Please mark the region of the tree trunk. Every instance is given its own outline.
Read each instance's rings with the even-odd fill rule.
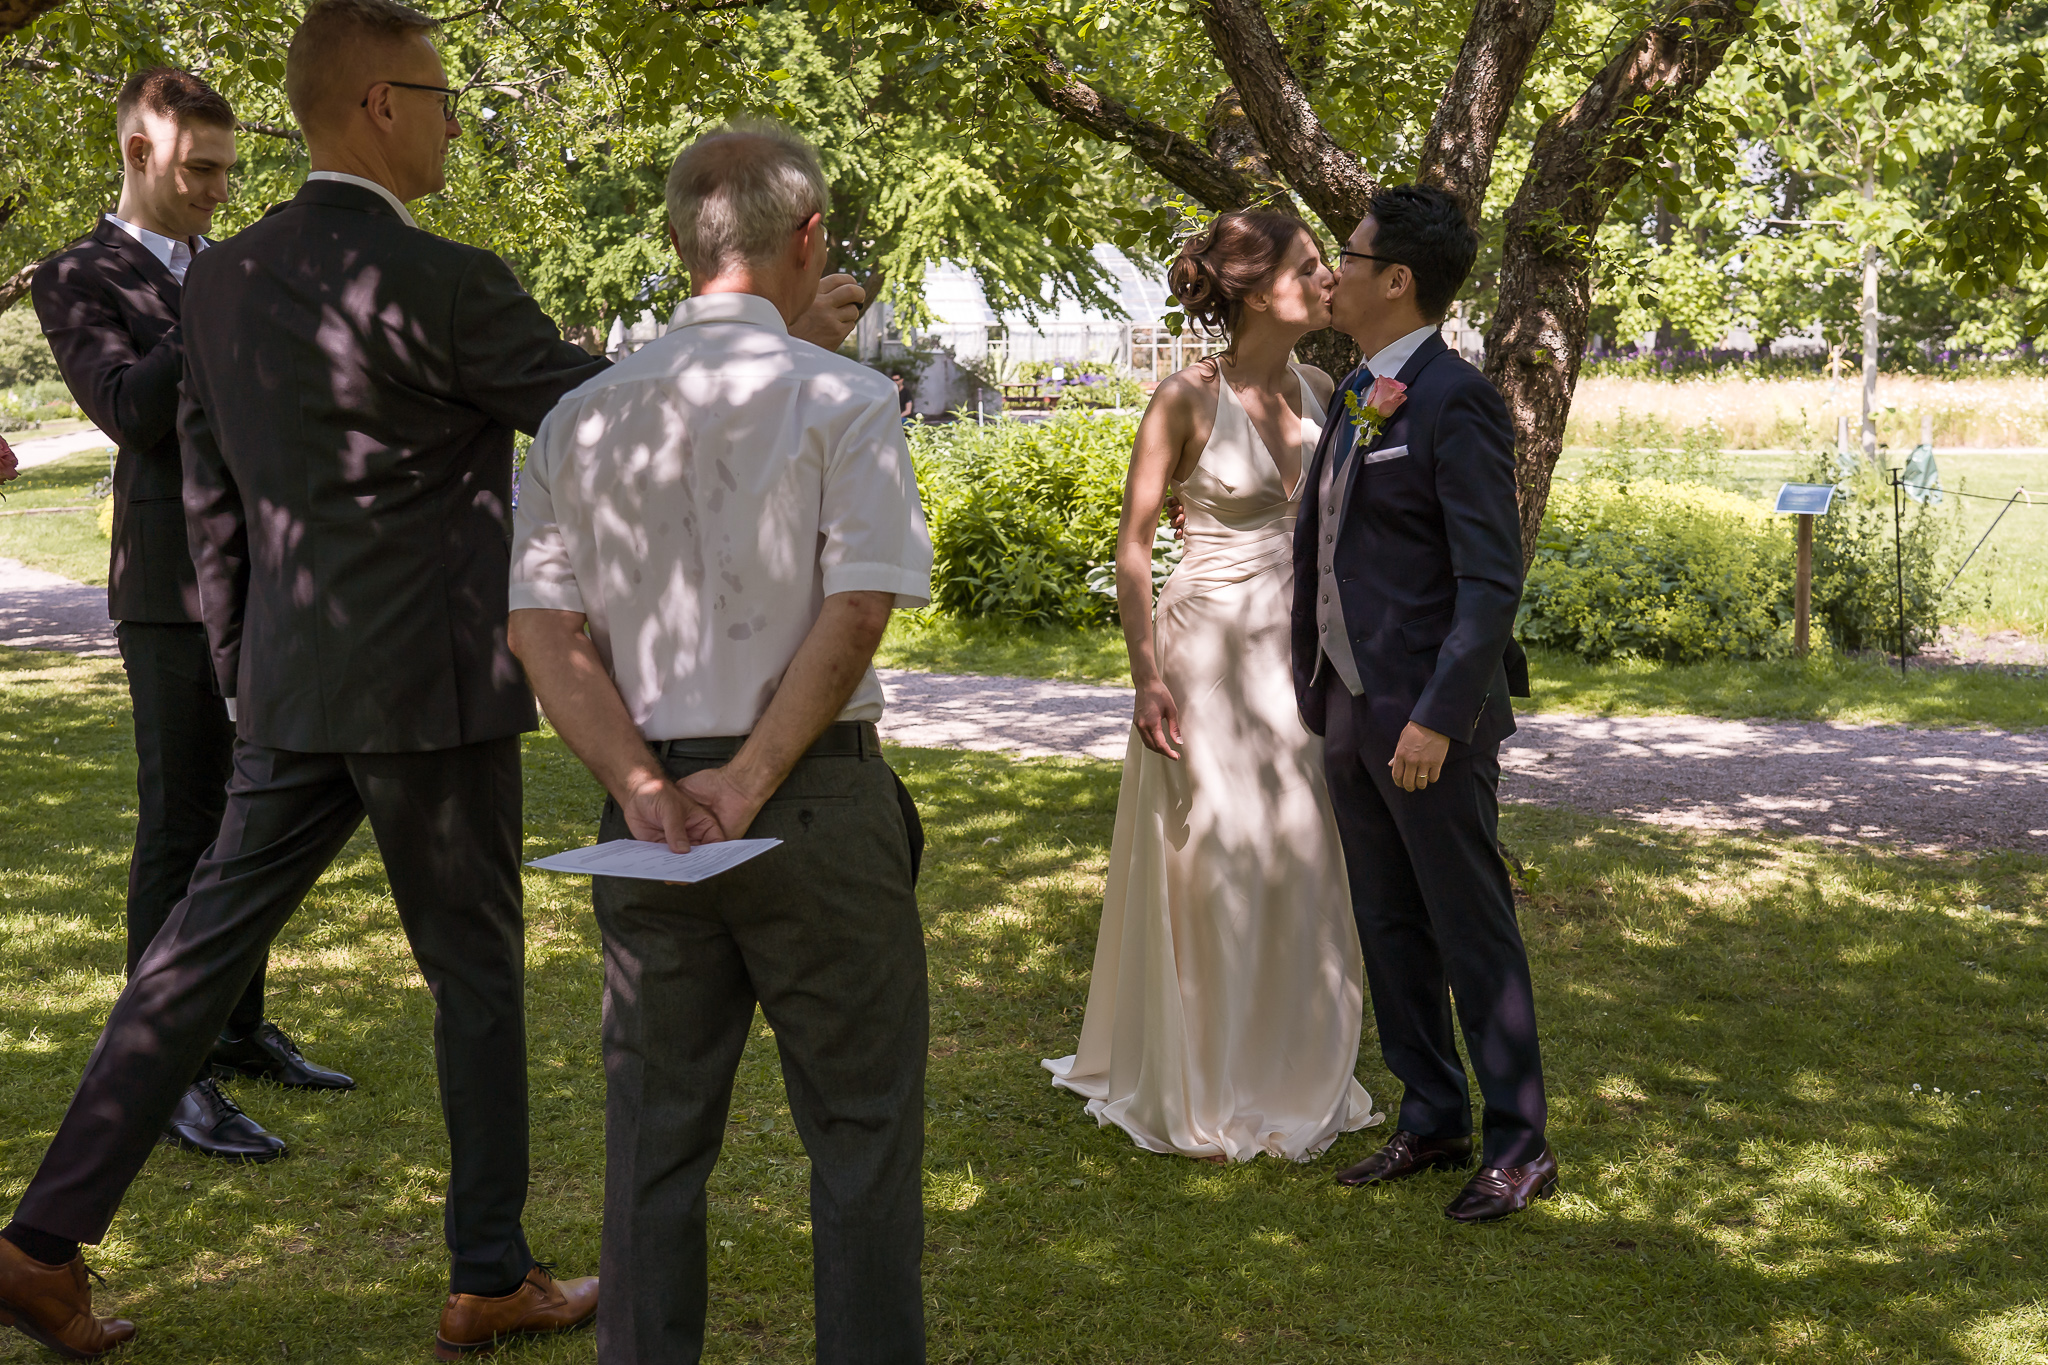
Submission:
[[[36,261],[24,266],[0,283],[0,313],[4,313],[18,301],[27,296],[33,276],[42,262]]]
[[[1525,564],[1533,556],[1586,339],[1592,292],[1595,236],[1616,196],[1658,150],[1686,100],[1708,79],[1753,18],[1758,0],[1680,1],[1606,66],[1571,108],[1551,118],[1539,131],[1525,176],[1506,222],[1498,309],[1486,339],[1487,372],[1506,399],[1516,438],[1516,461]]]
[[[1554,16],[1554,0],[1478,0],[1457,62],[1424,141],[1415,179],[1449,190],[1465,204],[1468,220],[1477,228],[1490,182],[1494,153],[1534,52]]]
[[[1296,347],[1295,354],[1303,363],[1314,365],[1322,369],[1340,384],[1362,359],[1356,343],[1347,335],[1333,328],[1327,328],[1310,334]]]
[[[1863,455],[1875,466],[1878,462],[1878,448],[1875,416],[1879,358],[1878,278],[1879,262],[1877,246],[1873,243],[1865,246],[1862,253],[1862,289],[1861,312],[1863,356],[1862,373],[1862,408],[1860,438]],[[1861,191],[1867,204],[1875,200],[1876,184],[1874,175],[1867,175]]]
[[[27,28],[41,15],[57,7],[64,0],[0,0],[0,38]]]

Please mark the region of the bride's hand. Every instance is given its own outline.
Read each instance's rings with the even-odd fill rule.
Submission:
[[[1134,722],[1143,743],[1149,748],[1171,759],[1177,760],[1180,756],[1175,747],[1182,741],[1176,704],[1169,690],[1162,681],[1155,679],[1137,686],[1134,704]]]

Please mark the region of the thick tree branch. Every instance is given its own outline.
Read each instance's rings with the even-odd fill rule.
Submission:
[[[1478,0],[1460,55],[1424,142],[1416,177],[1419,182],[1440,186],[1457,196],[1465,206],[1468,219],[1477,227],[1491,177],[1493,156],[1535,50],[1554,17],[1555,0]]]
[[[33,277],[41,262],[37,261],[24,266],[0,283],[0,313],[4,313],[18,301],[28,294]]]
[[[1186,135],[1149,120],[1126,103],[1076,77],[1058,58],[1044,36],[1025,30],[1004,40],[1005,54],[1023,69],[1022,82],[1042,107],[1102,139],[1130,147],[1148,168],[1214,211],[1240,207],[1260,195],[1255,179],[1233,168]],[[917,9],[928,16],[969,25],[988,22],[986,0],[912,0]]]
[[[1200,10],[1211,44],[1228,73],[1272,163],[1305,204],[1339,238],[1347,237],[1363,216],[1375,183],[1356,156],[1336,141],[1315,112],[1257,0],[1206,0]]]
[[[0,0],[0,38],[26,28],[43,14],[57,7],[64,0]]]
[[[1759,0],[1682,0],[1611,60],[1571,108],[1553,117],[1538,131],[1528,168],[1506,222],[1498,309],[1486,340],[1487,372],[1505,396],[1516,432],[1517,466],[1525,560],[1532,558],[1585,344],[1592,291],[1595,236],[1615,198],[1659,151],[1686,104],[1720,65],[1729,47],[1750,28]]]

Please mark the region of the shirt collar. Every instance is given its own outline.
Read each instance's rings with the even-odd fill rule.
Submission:
[[[307,177],[308,181],[330,181],[347,184],[374,191],[387,201],[403,223],[409,227],[418,226],[405,204],[401,201],[385,186],[373,180],[342,172],[321,170],[310,172]]]
[[[775,305],[765,297],[748,293],[728,293],[692,296],[677,306],[671,322],[671,329],[713,322],[733,322],[762,327],[776,333],[787,335],[787,325]]]
[[[202,235],[195,234],[190,243],[172,238],[129,222],[111,213],[106,213],[107,220],[126,232],[160,261],[182,285],[185,271],[193,255],[211,245]]]
[[[1427,338],[1438,329],[1439,325],[1431,322],[1399,338],[1366,360],[1366,367],[1375,378],[1395,378]]]

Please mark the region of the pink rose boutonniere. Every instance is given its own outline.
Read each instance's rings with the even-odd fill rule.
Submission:
[[[1378,377],[1372,382],[1362,402],[1354,390],[1345,391],[1345,404],[1357,428],[1354,449],[1377,438],[1387,422],[1405,402],[1406,385],[1392,378]]]

